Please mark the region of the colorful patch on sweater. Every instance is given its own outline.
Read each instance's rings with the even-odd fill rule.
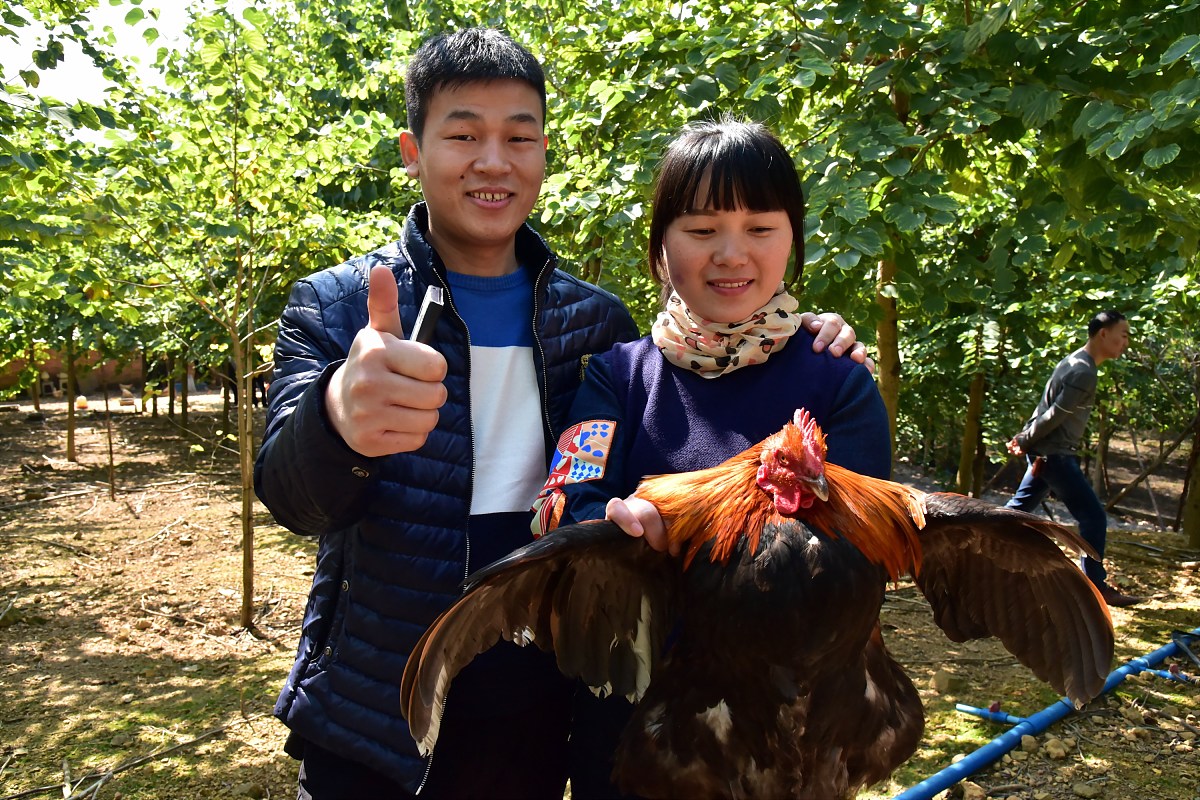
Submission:
[[[573,426],[565,431],[559,439],[557,449],[552,459],[550,473],[543,490],[559,488],[564,485],[603,478],[616,426],[613,420],[590,420]]]
[[[610,420],[590,420],[573,426],[565,431],[559,439],[547,480],[533,505],[536,515],[533,525],[535,535],[548,532],[557,526],[565,505],[565,497],[561,491],[563,486],[603,478],[617,423]]]

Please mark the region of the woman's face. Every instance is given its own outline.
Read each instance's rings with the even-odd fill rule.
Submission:
[[[663,259],[672,285],[693,316],[717,323],[744,322],[773,296],[784,276],[793,244],[793,232],[787,213],[781,210],[765,212],[740,209],[725,211],[710,209],[693,209],[674,219],[666,229],[663,240]],[[700,197],[707,195],[701,188]]]

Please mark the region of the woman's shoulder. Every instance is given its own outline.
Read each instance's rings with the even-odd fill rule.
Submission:
[[[827,348],[818,353],[813,351],[814,334],[802,329],[794,333],[780,355],[786,356],[780,361],[788,361],[793,368],[804,368],[810,370],[820,370],[826,375],[834,375],[844,378],[856,368],[866,368],[852,360],[848,355],[835,356],[829,352]]]
[[[649,335],[631,341],[615,343],[607,352],[598,355],[594,358],[612,369],[628,370],[633,367],[641,366],[651,358],[661,359],[661,354]]]

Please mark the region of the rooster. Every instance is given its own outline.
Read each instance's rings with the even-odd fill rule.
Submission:
[[[562,673],[580,677],[599,693],[623,695],[636,703],[615,755],[614,778],[622,790],[649,797],[843,799],[884,778],[914,752],[924,727],[923,707],[913,684],[884,648],[878,620],[887,580],[910,574],[931,605],[937,623],[953,642],[993,636],[1038,676],[1080,706],[1101,692],[1114,651],[1111,618],[1097,591],[1052,539],[1086,553],[1092,550],[1076,533],[1046,520],[951,493],[926,493],[896,483],[862,476],[825,461],[826,444],[819,426],[801,408],[779,434],[709,470],[644,478],[635,492],[658,507],[677,557],[657,551],[604,520],[565,526],[472,575],[460,600],[438,618],[419,641],[403,673],[402,700],[412,734],[424,753],[434,748],[447,687],[460,669],[501,638],[554,651]]]

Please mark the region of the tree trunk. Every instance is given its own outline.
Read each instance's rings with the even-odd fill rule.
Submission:
[[[979,446],[981,423],[986,384],[985,375],[981,372],[977,372],[972,379],[969,391],[969,398],[961,445],[957,478],[957,491],[961,494],[971,494],[977,497],[981,481],[975,473],[976,456]]]
[[[253,506],[255,496],[253,481],[254,453],[253,408],[253,378],[255,371],[252,347],[246,346],[235,335],[231,355],[234,365],[234,379],[238,385],[236,408],[241,485],[242,561],[243,594],[240,615],[240,623],[243,628],[252,629],[254,618],[254,529]]]
[[[73,462],[77,461],[75,449],[75,402],[77,394],[77,388],[74,349],[74,326],[68,329],[65,349],[67,364],[67,385],[66,389],[67,407],[67,435],[66,456],[67,460]]]
[[[149,379],[149,362],[150,354],[148,350],[144,348],[141,355],[141,367],[140,371],[141,387],[141,396],[140,413],[145,413],[148,395],[150,390]]]
[[[222,397],[223,401],[222,410],[222,431],[228,431],[230,427],[230,415],[232,402],[231,389],[231,383],[222,377],[220,381],[222,389]]]
[[[1200,424],[1195,426],[1187,475],[1188,479],[1184,489],[1184,496],[1181,501],[1181,532],[1186,536],[1189,548],[1200,549]],[[1198,413],[1200,413],[1200,366],[1195,369],[1194,380]]]
[[[1189,478],[1184,488],[1184,495],[1182,499],[1180,530],[1187,539],[1189,548],[1200,549],[1200,426],[1197,426],[1196,432],[1192,442],[1192,449],[1189,461],[1188,474]]]
[[[1113,432],[1111,428],[1107,406],[1101,402],[1097,402],[1097,436],[1092,483],[1093,490],[1098,498],[1104,499],[1108,495],[1107,482],[1107,459],[1110,440]]]
[[[168,406],[168,416],[173,419],[175,415],[175,402],[176,398],[175,385],[175,381],[178,362],[175,354],[169,354],[167,358],[167,372],[168,394],[169,399]]]
[[[152,413],[152,418],[157,418],[159,412],[158,405],[158,401],[160,393],[160,385],[159,378],[155,377],[153,383],[153,390],[151,395]]]
[[[877,374],[879,381],[879,389],[887,411],[893,452],[896,446],[897,436],[898,403],[900,388],[900,364],[898,348],[898,314],[895,294],[896,262],[890,258],[880,260],[876,302],[883,310],[883,315],[877,326]]]
[[[108,475],[110,487],[109,492],[110,500],[116,501],[115,466],[112,427],[112,421],[109,400],[109,388],[106,376],[102,374],[102,387],[104,402],[106,432],[108,456]]]
[[[189,394],[189,384],[191,379],[190,368],[190,360],[185,357],[183,360],[181,390],[180,395],[181,425],[184,430],[188,430]]]
[[[988,462],[987,450],[984,438],[982,426],[981,426],[977,440],[977,444],[973,468],[973,473],[974,477],[971,494],[975,497],[982,497],[984,491],[986,466]]]
[[[35,343],[31,337],[28,347],[27,364],[27,369],[32,369],[33,375],[33,381],[30,387],[30,393],[33,406],[36,412],[41,412],[40,402],[41,396],[41,371],[37,364],[36,357],[36,347]]]

